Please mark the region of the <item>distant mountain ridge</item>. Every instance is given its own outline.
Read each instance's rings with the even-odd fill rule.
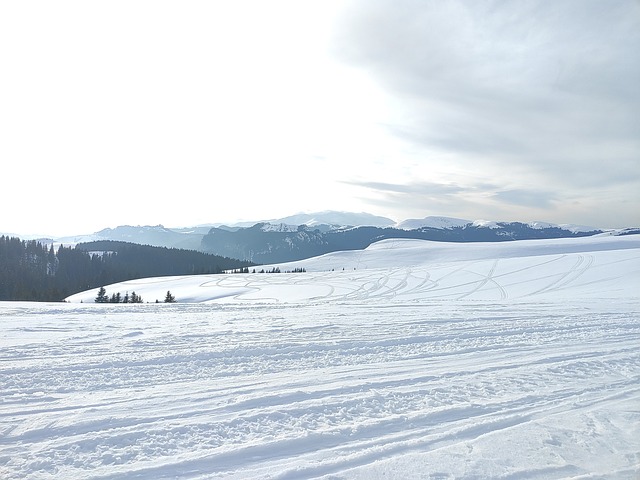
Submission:
[[[422,228],[432,228],[449,229],[459,227],[464,227],[470,224],[477,227],[496,228],[501,228],[500,225],[504,225],[512,223],[522,223],[520,222],[501,222],[482,220],[471,221],[452,217],[438,216],[429,216],[422,219],[409,219],[395,225],[396,228],[410,230]],[[547,222],[535,221],[524,224],[533,229],[539,229],[558,228],[576,233],[583,232],[602,232],[603,230],[594,227],[571,224],[555,224]]]
[[[239,222],[230,224],[216,223],[191,227],[169,228],[162,225],[147,225],[141,226],[123,225],[112,228],[106,228],[94,233],[60,237],[46,237],[38,236],[37,240],[67,244],[73,244],[106,240],[123,241],[154,246],[200,250],[202,238],[213,228],[231,231],[252,227],[257,224],[263,224],[265,229],[296,231],[299,225],[308,225],[323,231],[360,226],[374,226],[383,227],[395,225],[395,221],[391,219],[366,213],[356,213],[332,211],[324,211],[315,213],[302,213],[278,219]],[[10,236],[21,236],[12,234]]]
[[[396,228],[410,230],[427,227],[430,228],[448,228],[461,227],[473,223],[472,221],[450,217],[436,216],[429,216],[422,219],[408,219],[395,225]]]
[[[167,228],[162,225],[150,226],[134,226],[126,225],[104,229],[93,234],[59,238],[51,241],[66,244],[74,244],[105,240],[122,241],[145,245],[192,250],[259,263],[273,263],[297,260],[340,250],[362,249],[379,240],[393,238],[413,238],[437,241],[460,242],[505,241],[526,239],[563,238],[601,234],[619,234],[638,233],[637,228],[624,231],[607,231],[592,227],[569,224],[561,225],[545,222],[502,222],[482,220],[471,220],[442,216],[430,216],[420,219],[408,219],[398,223],[389,218],[363,213],[325,211],[313,213],[298,214],[278,219],[259,222],[245,222],[231,225],[215,224],[184,228]]]
[[[276,220],[268,220],[267,223],[281,223],[293,225],[305,225],[313,227],[328,225],[335,228],[361,226],[389,227],[394,226],[395,222],[391,219],[366,213],[357,213],[329,211],[308,214],[304,213],[286,217]]]
[[[203,237],[201,248],[204,252],[245,260],[260,264],[280,263],[298,260],[337,251],[363,249],[377,241],[396,238],[454,242],[489,242],[533,239],[570,238],[600,234],[603,230],[574,231],[553,225],[544,227],[517,222],[456,222],[449,219],[440,223],[431,219],[425,223],[413,222],[399,224],[408,227],[421,225],[415,228],[382,227],[368,226],[344,227],[324,231],[318,228],[300,225],[294,230],[286,228],[272,228],[272,224],[262,223],[234,231],[214,227]]]
[[[150,226],[136,226],[125,225],[112,228],[106,228],[92,234],[62,237],[53,240],[56,242],[66,244],[74,244],[108,240],[126,242],[145,245],[193,250],[200,250],[200,246],[203,236],[207,234],[210,228],[197,227],[186,229],[175,229],[167,228],[162,225]]]

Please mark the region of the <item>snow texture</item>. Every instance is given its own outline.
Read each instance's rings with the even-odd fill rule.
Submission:
[[[467,220],[450,217],[436,216],[429,216],[422,219],[408,219],[401,222],[396,225],[396,228],[408,230],[420,229],[425,227],[429,228],[448,229],[456,227],[462,227],[472,223],[471,221]]]
[[[149,301],[170,289],[183,304],[94,304],[95,290],[70,298],[79,304],[0,303],[0,479],[248,479],[418,479],[491,478],[514,479],[593,478],[638,479],[640,474],[640,236],[491,244],[452,244],[417,241],[382,241],[362,251],[340,252],[288,265],[306,266],[307,273],[237,274],[140,280],[107,287],[107,291],[132,289]]]

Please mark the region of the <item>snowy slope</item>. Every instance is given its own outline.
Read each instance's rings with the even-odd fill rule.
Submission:
[[[106,286],[107,294],[135,292],[148,302],[163,300],[168,289],[181,302],[252,301],[288,302],[313,300],[336,301],[355,298],[412,300],[461,298],[495,300],[555,296],[589,297],[594,292],[612,297],[629,295],[630,278],[637,278],[640,271],[640,236],[625,236],[466,244],[415,240],[387,240],[376,243],[364,250],[336,252],[306,260],[277,265],[282,272],[304,269],[306,273],[207,275],[139,279]],[[71,302],[93,302],[97,294],[97,288],[68,297]],[[255,269],[273,270],[276,264]]]
[[[117,286],[141,293],[148,300],[170,288],[179,300],[203,303],[153,304],[94,304],[94,291],[73,298],[87,303],[0,303],[0,479],[17,479],[367,479],[559,479],[576,478],[637,479],[640,475],[640,243],[637,236],[480,244],[448,244],[419,241],[384,241],[362,251],[336,253],[289,265],[305,265],[307,273],[242,274],[138,280]]]

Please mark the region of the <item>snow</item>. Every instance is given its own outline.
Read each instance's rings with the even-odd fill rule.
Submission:
[[[263,223],[260,228],[263,232],[273,232],[292,233],[297,232],[299,228],[297,225],[290,225],[282,223],[276,224],[267,223]]]
[[[572,224],[555,224],[546,222],[537,221],[533,222],[529,222],[528,226],[535,229],[558,228],[569,231],[573,233],[585,233],[592,232],[600,230],[600,229],[594,227],[582,225]]]
[[[333,211],[322,211],[311,213],[300,213],[276,220],[268,220],[267,223],[282,223],[294,225],[306,225],[310,227],[316,227],[325,225],[329,225],[338,228],[343,228],[357,226],[372,226],[385,227],[393,225],[395,222],[388,218],[374,215],[362,212],[358,213],[353,212]]]
[[[408,230],[413,230],[426,227],[428,228],[449,229],[457,227],[462,227],[472,223],[471,221],[462,219],[440,216],[428,216],[422,219],[408,219],[401,222],[396,225],[396,228]]]
[[[316,258],[282,264],[255,267],[256,271],[268,271],[277,266],[283,272],[304,269],[306,273],[207,275],[138,279],[105,286],[108,294],[134,292],[148,302],[162,301],[168,289],[181,302],[259,301],[264,302],[334,301],[385,297],[401,300],[448,299],[505,300],[544,296],[590,295],[595,293],[612,297],[627,295],[628,278],[637,275],[640,236],[592,237],[573,239],[531,240],[512,242],[472,243],[435,242],[410,239],[380,241],[363,250],[330,253]],[[92,303],[99,292],[98,288],[70,296],[67,301]]]
[[[500,227],[496,221],[491,221],[482,219],[478,219],[473,222],[472,225],[476,227],[480,227],[496,229]]]
[[[583,225],[571,224],[560,224],[559,227],[565,230],[571,231],[573,233],[585,233],[597,231],[602,229],[600,229],[595,227]]]
[[[382,241],[362,251],[341,252],[290,264],[307,266],[307,273],[241,274],[145,279],[119,284],[151,301],[157,291],[161,300],[168,289],[184,304],[94,304],[95,290],[71,298],[85,303],[0,303],[0,479],[158,479],[162,478],[289,479],[615,478],[636,479],[640,474],[640,236],[627,236],[478,244],[452,244],[410,240]]]
[[[535,222],[531,222],[527,223],[528,226],[534,229],[538,229],[557,228],[561,228],[559,225],[551,223],[539,221],[533,221]]]

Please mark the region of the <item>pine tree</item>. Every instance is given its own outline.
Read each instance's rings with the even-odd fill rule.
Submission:
[[[141,296],[136,294],[134,290],[130,296],[129,303],[143,303],[142,297]]]
[[[106,291],[104,287],[100,287],[99,291],[95,300],[96,303],[106,303],[109,301],[109,297],[107,296]]]
[[[165,303],[175,303],[176,301],[175,297],[172,295],[170,291],[167,291],[167,293],[164,300]]]

